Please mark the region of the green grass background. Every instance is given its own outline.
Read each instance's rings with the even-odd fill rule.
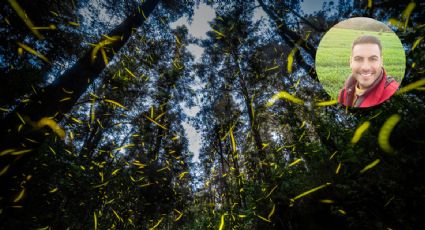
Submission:
[[[347,77],[351,74],[351,70],[349,66],[349,60],[351,52],[351,45],[355,38],[362,35],[373,35],[379,37],[381,41],[383,52],[383,65],[387,72],[387,75],[392,76],[397,82],[401,83],[405,69],[405,55],[404,50],[400,41],[396,34],[392,32],[379,32],[337,28],[332,28],[325,34],[320,43],[316,55],[316,71],[320,81],[326,91],[333,99],[337,98],[339,90],[342,88]]]

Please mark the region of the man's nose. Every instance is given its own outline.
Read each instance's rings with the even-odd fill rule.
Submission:
[[[364,61],[363,63],[362,61],[361,69],[364,70],[370,70],[372,66],[370,62],[368,61]]]

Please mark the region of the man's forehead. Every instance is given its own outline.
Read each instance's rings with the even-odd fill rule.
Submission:
[[[352,56],[380,56],[381,54],[380,50],[378,45],[373,43],[360,43],[362,44],[357,44],[353,46],[352,51]]]

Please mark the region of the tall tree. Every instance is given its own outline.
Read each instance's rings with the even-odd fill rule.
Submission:
[[[59,77],[51,84],[37,91],[24,103],[19,104],[0,121],[0,127],[2,139],[0,143],[2,154],[5,151],[10,153],[2,157],[1,168],[8,167],[8,173],[13,175],[15,170],[19,171],[16,162],[30,157],[30,153],[16,157],[15,155],[21,151],[31,151],[39,146],[43,141],[45,137],[41,127],[36,128],[31,126],[32,122],[36,122],[43,118],[49,117],[53,117],[57,123],[61,121],[65,114],[69,112],[77,101],[86,90],[89,85],[100,76],[107,64],[114,56],[127,42],[133,33],[133,28],[137,28],[141,26],[159,3],[159,1],[150,0],[146,1],[132,13],[120,24],[111,31],[100,41],[84,54],[74,65]],[[0,182],[6,186],[9,182],[2,177]],[[164,7],[170,6],[175,7],[169,2],[165,2]],[[6,192],[8,189],[1,190]],[[182,10],[178,8],[177,12]],[[176,2],[177,5],[181,4]]]

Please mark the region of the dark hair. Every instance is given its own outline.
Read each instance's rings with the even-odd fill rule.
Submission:
[[[360,44],[374,44],[378,45],[381,55],[382,53],[382,48],[381,41],[377,37],[370,35],[363,35],[358,37],[353,41],[352,48],[353,49],[355,45]]]

